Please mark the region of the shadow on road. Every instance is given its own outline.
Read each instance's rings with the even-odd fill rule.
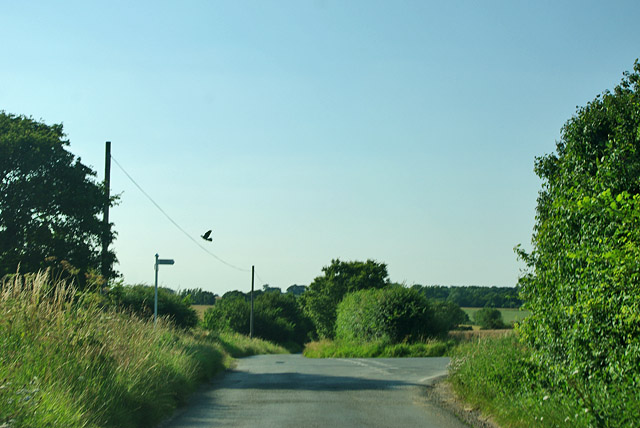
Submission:
[[[418,384],[397,380],[381,380],[344,376],[333,376],[295,373],[291,372],[273,373],[262,373],[256,374],[230,371],[217,386],[218,388],[240,389],[285,390],[318,391],[347,391],[370,390],[383,390],[394,389],[399,387],[414,386]]]

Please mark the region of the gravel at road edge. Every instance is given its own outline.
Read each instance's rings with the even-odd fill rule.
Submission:
[[[501,428],[489,417],[482,415],[480,411],[460,399],[455,393],[447,380],[446,376],[437,379],[425,386],[426,400],[453,414],[465,423],[474,428]]]

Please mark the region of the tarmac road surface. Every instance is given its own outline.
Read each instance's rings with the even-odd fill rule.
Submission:
[[[161,427],[165,428],[256,427],[273,428],[294,427],[298,428],[325,427],[403,427],[458,428],[467,426],[451,415],[426,401],[423,387],[434,379],[445,374],[449,358],[345,359],[309,359],[299,355],[263,355],[240,359],[236,368],[215,379],[211,386],[192,397],[190,404]]]

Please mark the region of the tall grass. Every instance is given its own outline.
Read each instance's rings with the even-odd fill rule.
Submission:
[[[314,358],[385,358],[408,357],[437,357],[445,355],[455,346],[456,340],[438,340],[434,339],[426,342],[410,343],[392,343],[383,340],[367,342],[339,340],[333,341],[325,339],[319,341],[308,343],[305,347],[303,353],[305,357]]]
[[[100,300],[96,295],[78,293],[69,284],[51,281],[46,273],[15,277],[3,281],[0,290],[0,427],[113,427],[126,428],[151,427],[173,412],[200,383],[232,363],[231,355],[242,355],[254,352],[285,352],[282,348],[254,343],[240,344],[232,338],[220,338],[201,331],[176,330],[168,321],[160,319],[155,329],[152,322],[100,307]]]
[[[570,391],[554,387],[547,381],[548,376],[545,369],[535,365],[526,346],[520,343],[515,334],[477,339],[461,344],[455,349],[449,369],[449,380],[457,393],[467,401],[493,417],[503,427],[553,427],[557,426],[578,427],[593,427],[587,409],[581,404],[578,396]],[[633,426],[619,421],[606,426]]]

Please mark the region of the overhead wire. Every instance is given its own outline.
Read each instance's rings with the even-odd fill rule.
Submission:
[[[190,240],[202,250],[223,264],[236,270],[243,272],[250,272],[250,270],[239,267],[226,261],[210,251],[203,246],[196,240],[184,229],[165,212],[162,208],[133,178],[115,158],[111,154],[111,158],[122,171],[129,179],[151,202],[168,220]]]

